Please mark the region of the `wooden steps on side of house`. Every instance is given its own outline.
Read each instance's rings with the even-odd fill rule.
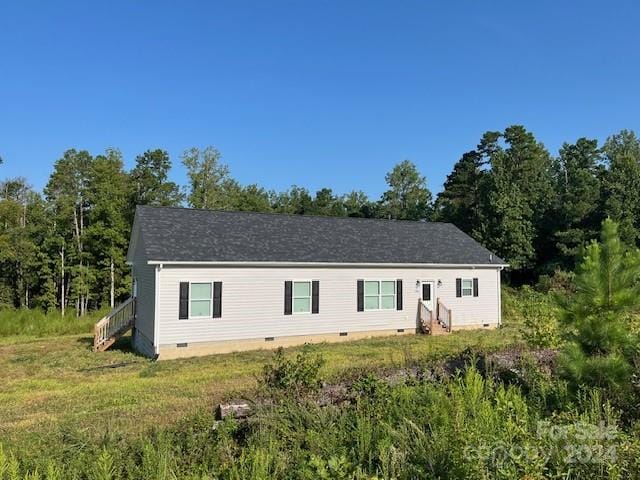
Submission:
[[[108,314],[96,323],[94,330],[94,338],[93,351],[103,351],[107,349],[111,346],[130,329],[134,326],[135,320],[135,298],[133,296],[115,308]]]

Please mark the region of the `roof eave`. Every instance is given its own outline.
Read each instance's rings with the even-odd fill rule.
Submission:
[[[199,266],[240,266],[245,267],[249,266],[268,267],[306,266],[313,267],[389,267],[404,268],[408,267],[417,268],[421,267],[436,268],[498,268],[502,269],[510,266],[504,263],[498,264],[454,263],[383,263],[361,262],[294,262],[272,261],[178,261],[156,260],[149,260],[146,264],[153,265],[182,265],[186,266],[190,265]]]

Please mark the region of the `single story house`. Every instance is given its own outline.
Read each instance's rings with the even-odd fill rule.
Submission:
[[[426,322],[421,313],[436,319],[438,330],[497,327],[501,322],[501,272],[506,263],[450,223],[441,223],[203,210],[182,208],[141,206],[137,208],[127,257],[134,280],[135,319],[133,323],[133,346],[143,354],[161,359],[301,344],[306,342],[337,341],[384,335],[416,333]]]

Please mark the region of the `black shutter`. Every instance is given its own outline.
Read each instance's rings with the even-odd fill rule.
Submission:
[[[222,314],[222,282],[214,282],[213,287],[213,318],[221,318]]]
[[[429,283],[423,283],[422,286],[422,297],[423,301],[431,301],[431,284]]]
[[[179,289],[179,319],[187,319],[189,312],[189,282],[180,282]]]
[[[284,304],[284,315],[292,315],[292,281],[285,281]]]
[[[400,279],[396,280],[396,304],[397,310],[402,310],[403,308],[403,286],[402,281],[403,280]]]
[[[311,314],[315,314],[319,313],[319,281],[312,281],[312,305]]]
[[[473,278],[473,295],[474,297],[478,297],[479,291],[478,278]]]
[[[461,278],[457,278],[456,281],[456,297],[462,297],[462,280]]]
[[[360,312],[360,311],[364,311],[364,280],[357,280],[357,311]]]

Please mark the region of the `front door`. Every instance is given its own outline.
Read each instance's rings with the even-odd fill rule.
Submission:
[[[435,295],[434,282],[432,281],[423,281],[421,285],[421,299],[426,306],[432,311],[434,310],[434,299]]]

